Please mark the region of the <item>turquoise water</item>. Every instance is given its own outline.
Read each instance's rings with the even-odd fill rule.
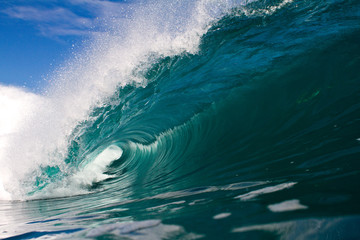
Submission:
[[[360,3],[356,1],[295,1],[218,2],[200,1],[156,7],[150,11],[154,23],[161,17],[170,21],[157,25],[154,35],[144,35],[141,43],[124,40],[113,32],[104,40],[94,40],[90,56],[95,65],[74,62],[60,71],[63,77],[38,100],[45,109],[34,115],[30,122],[38,122],[31,128],[24,129],[14,151],[12,141],[6,156],[17,165],[6,164],[8,171],[13,171],[12,178],[2,180],[8,200],[0,201],[0,239],[263,239],[356,239],[360,237],[360,174]],[[148,20],[141,9],[125,33],[125,37],[146,28],[138,27]],[[100,76],[98,72],[115,62],[119,61]],[[156,33],[170,35],[159,40]],[[95,84],[86,84],[93,76]],[[65,130],[69,126],[61,139],[56,138]],[[143,44],[151,46],[139,51]]]

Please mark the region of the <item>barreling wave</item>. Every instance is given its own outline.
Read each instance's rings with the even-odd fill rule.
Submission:
[[[305,195],[310,193],[306,190],[309,185],[327,181],[332,184],[356,181],[357,169],[351,169],[360,153],[358,142],[359,78],[357,73],[360,68],[359,55],[359,13],[350,9],[360,9],[357,1],[280,1],[199,1],[187,3],[161,4],[144,4],[131,13],[133,17],[121,24],[128,25],[124,32],[115,28],[103,35],[95,37],[91,46],[61,69],[54,78],[55,84],[48,87],[43,97],[35,103],[33,115],[6,140],[8,145],[1,156],[2,198],[18,200],[69,196],[96,192],[110,196],[119,191],[124,198],[140,198],[189,188],[213,185],[220,186],[237,182],[260,181],[279,184],[303,182],[298,188]],[[350,206],[357,199],[349,199]],[[338,8],[345,9],[340,15]]]
[[[131,4],[127,9],[124,5],[124,12],[131,17],[120,21],[106,22],[106,26],[112,25],[103,34],[95,35],[89,46],[58,70],[51,80],[52,84],[44,90],[45,100],[36,104],[35,116],[27,120],[27,124],[17,129],[18,135],[11,137],[9,146],[1,158],[3,163],[2,182],[12,194],[14,199],[23,199],[28,193],[35,191],[31,182],[35,182],[43,188],[50,180],[46,180],[49,176],[54,174],[60,177],[74,174],[78,169],[73,169],[71,164],[70,170],[68,163],[73,162],[75,168],[87,157],[76,159],[67,159],[69,154],[69,146],[73,144],[73,140],[83,133],[77,133],[91,124],[100,116],[94,115],[98,108],[108,105],[112,95],[118,90],[130,86],[142,88],[148,85],[148,79],[144,76],[144,72],[160,59],[188,53],[192,54],[198,51],[199,43],[202,35],[207,32],[213,21],[225,14],[232,7],[242,2],[223,1],[221,4],[210,1],[199,1],[183,3],[177,2],[169,4],[165,1],[138,4],[133,10]],[[95,149],[96,144],[90,141],[79,147],[86,147],[86,154],[94,156],[84,162],[91,162],[96,154],[91,154]]]
[[[11,87],[0,86],[0,127],[0,199],[21,201],[0,201],[0,235],[11,238],[103,238],[114,237],[134,239],[197,239],[203,237],[211,239],[274,239],[299,239],[358,238],[359,208],[360,104],[360,11],[360,2],[353,0],[306,1],[294,0],[224,1],[201,0],[197,1],[178,1],[136,2],[123,5],[127,17],[108,20],[104,33],[97,33],[78,54],[57,71],[41,96]]]

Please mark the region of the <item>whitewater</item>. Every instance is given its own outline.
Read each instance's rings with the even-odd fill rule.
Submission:
[[[360,6],[358,2],[337,0],[317,1],[278,0],[274,1],[196,0],[190,1],[138,1],[124,4],[122,13],[110,19],[101,19],[102,30],[96,32],[65,62],[55,70],[40,93],[33,93],[24,88],[0,85],[0,239],[287,239],[355,239],[360,236],[359,225],[360,119],[360,90],[358,70],[360,66]]]

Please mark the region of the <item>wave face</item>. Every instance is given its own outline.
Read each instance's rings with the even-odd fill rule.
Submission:
[[[307,1],[286,0],[282,1],[209,1],[133,4],[129,19],[116,22],[106,33],[95,37],[92,43],[55,73],[53,83],[41,97],[8,87],[1,87],[6,104],[1,108],[5,130],[1,131],[0,172],[0,197],[4,200],[0,204],[0,234],[5,238],[70,238],[189,239],[197,238],[224,239],[298,239],[359,238],[359,213],[360,101],[360,3],[356,1]]]

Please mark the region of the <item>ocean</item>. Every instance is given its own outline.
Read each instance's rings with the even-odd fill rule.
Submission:
[[[0,239],[356,239],[360,237],[360,0],[260,0],[256,1],[234,0],[191,0],[185,1],[143,1],[124,4],[125,17],[108,20],[102,32],[97,33],[56,70],[41,94],[9,86],[0,86]]]

